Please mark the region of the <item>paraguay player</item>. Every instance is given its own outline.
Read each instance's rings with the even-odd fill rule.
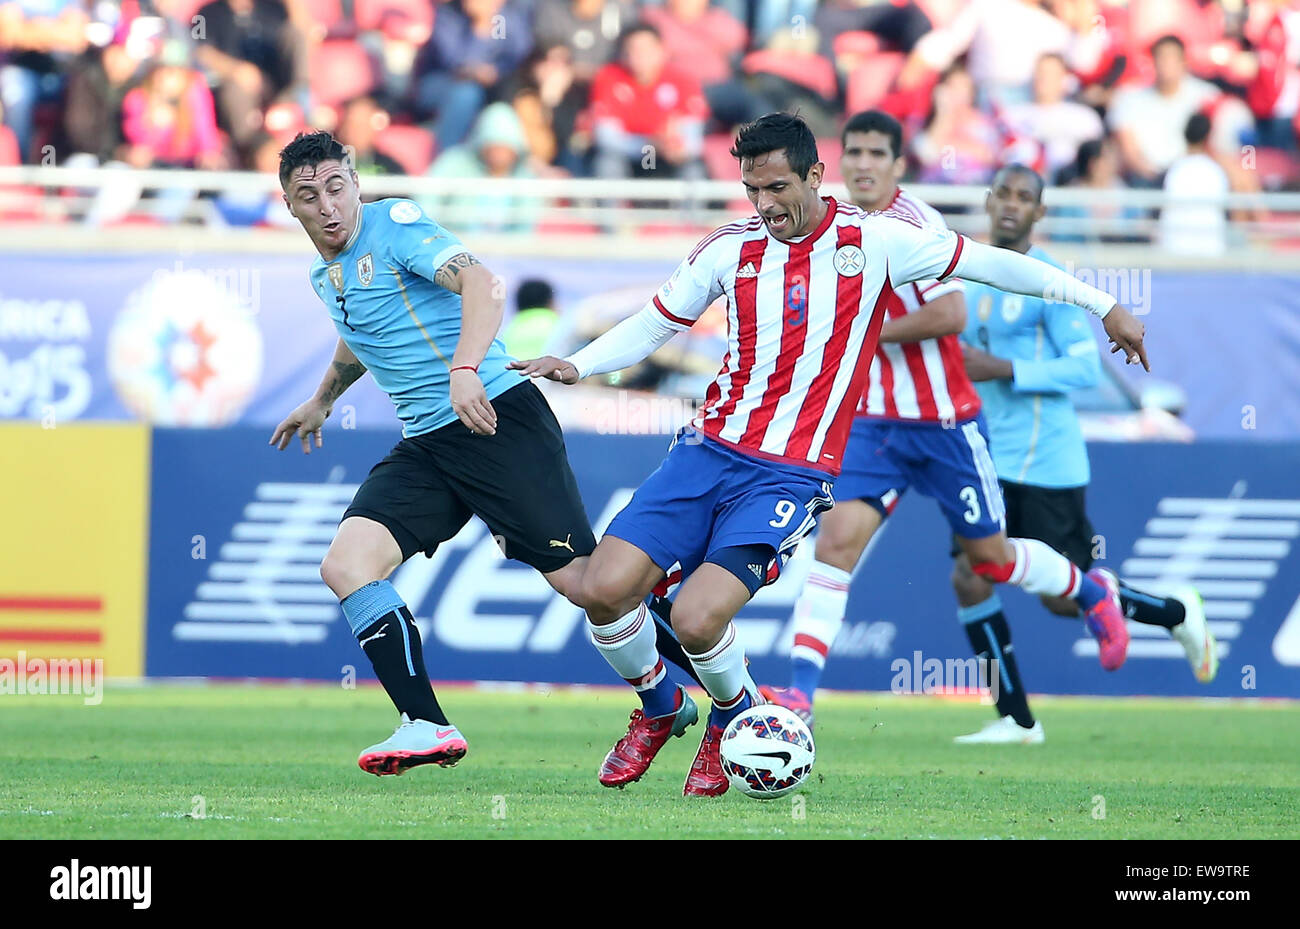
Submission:
[[[1068,391],[1096,384],[1101,373],[1098,350],[1084,314],[1073,307],[1009,294],[975,283],[966,289],[971,311],[962,338],[968,374],[978,385],[989,427],[993,457],[1006,505],[1009,533],[1042,541],[1085,568],[1093,562],[1093,529],[1085,511],[1085,490],[1090,478],[1087,450]],[[1029,711],[999,598],[989,581],[973,572],[964,553],[957,558],[952,579],[960,607],[958,614],[977,653],[983,658],[998,658],[1004,678],[997,703],[998,719],[957,742],[1032,742],[1042,730]],[[1179,584],[1170,597],[1152,596],[1117,580],[1124,615],[1137,622],[1164,627],[1184,648],[1196,679],[1204,684],[1214,679],[1218,664],[1217,646],[1206,622],[1200,595],[1191,584]],[[1008,165],[996,174],[986,201],[993,245],[1055,263],[1042,249],[1029,244],[1034,224],[1044,215],[1042,178],[1028,166]],[[1042,602],[1057,615],[1077,617],[1074,601],[1045,597]],[[1116,664],[1124,655],[1102,653],[1102,663]]]
[[[966,314],[960,283],[929,281],[898,288],[886,303],[887,316],[867,387],[858,407],[836,491],[837,507],[823,519],[816,543],[815,561],[794,611],[791,686],[769,690],[768,697],[798,712],[812,725],[812,703],[828,653],[843,622],[850,578],[868,543],[909,487],[936,499],[974,571],[989,581],[1010,582],[1033,593],[1064,598],[1082,609],[1104,649],[1127,635],[1113,585],[1098,573],[1086,574],[1047,544],[1032,538],[1007,538],[1003,507],[979,398],[965,372],[957,335],[965,326]],[[858,206],[938,229],[947,228],[936,211],[897,186],[906,166],[902,153],[902,128],[894,118],[880,111],[854,115],[843,131],[842,173]]]
[[[696,707],[665,671],[641,603],[672,566],[680,563],[683,579],[672,608],[671,622],[713,703],[708,724],[683,790],[687,796],[717,796],[728,789],[718,751],[724,725],[759,698],[732,620],[759,588],[775,579],[783,563],[828,506],[891,293],[911,282],[960,276],[1031,295],[1074,279],[1039,261],[969,241],[947,230],[923,227],[901,214],[870,214],[819,194],[823,171],[812,132],[798,116],[772,113],[740,129],[733,151],[756,216],[720,227],[702,240],[643,309],[567,359],[548,356],[517,364],[526,373],[567,383],[634,364],[692,324],[718,297],[726,297],[729,347],[701,410],[601,538],[584,575],[582,590],[594,643],[618,674],[635,686],[643,702],[600,769],[600,783],[617,788],[640,778],[664,743],[697,720]],[[1097,289],[1074,287],[1075,298],[1104,318],[1107,332],[1129,360],[1146,364],[1140,322]],[[1007,550],[997,572],[1025,571],[1015,550]]]
[[[558,592],[576,601],[582,570],[596,544],[566,456],[561,429],[536,385],[507,366],[510,360],[496,336],[503,308],[493,275],[452,235],[409,200],[393,199],[362,205],[357,176],[343,147],[326,132],[300,135],[282,151],[279,174],[286,204],[320,253],[309,277],[340,335],[333,361],[316,394],[284,418],[270,438],[282,451],[297,435],[305,452],[322,445],[322,426],[340,395],[368,370],[393,401],[403,425],[403,438],[365,479],[347,510],[321,566],[321,577],[339,599],[348,622],[402,718],[392,737],[363,751],[358,765],[375,775],[398,774],[418,764],[454,765],[468,751],[464,737],[442,712],[426,672],[419,633],[411,613],[387,579],[402,562],[419,552],[430,555],[477,514],[504,543],[506,555],[535,567]]]

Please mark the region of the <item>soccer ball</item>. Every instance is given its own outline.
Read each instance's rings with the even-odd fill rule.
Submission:
[[[807,726],[793,711],[775,704],[764,704],[749,709],[734,718],[727,726],[721,738],[720,749],[722,768],[732,786],[747,796],[759,799],[770,799],[784,796],[800,786],[811,770],[815,757],[815,747],[811,733]]]

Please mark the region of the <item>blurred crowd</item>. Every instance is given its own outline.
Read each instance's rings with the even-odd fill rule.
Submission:
[[[824,160],[836,159],[839,127],[848,113],[883,108],[905,122],[913,178],[933,183],[983,183],[1006,160],[1030,163],[1055,182],[1100,187],[1165,185],[1182,159],[1202,156],[1219,168],[1214,181],[1234,190],[1295,187],[1300,179],[1300,0],[643,0],[61,0],[0,0],[0,163],[101,164],[142,167],[273,170],[279,147],[304,127],[329,128],[355,150],[359,171],[463,177],[645,176],[735,177],[728,149],[734,127],[771,110],[798,110],[825,141]]]

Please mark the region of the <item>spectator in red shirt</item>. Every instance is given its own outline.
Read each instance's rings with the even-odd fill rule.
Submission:
[[[647,24],[636,24],[624,33],[620,42],[620,60],[601,68],[593,82],[589,111],[595,150],[595,172],[600,177],[625,177],[630,174],[700,178],[706,176],[702,159],[704,126],[710,112],[698,82],[668,65],[668,55],[657,29]]]
[[[701,85],[712,114],[725,129],[752,121],[775,108],[737,79],[734,64],[748,44],[747,28],[726,10],[709,4],[709,0],[667,0],[663,6],[647,6],[643,12],[643,20],[658,30],[667,51],[670,65],[693,78]]]

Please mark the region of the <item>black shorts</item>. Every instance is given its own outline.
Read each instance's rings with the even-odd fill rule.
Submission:
[[[498,421],[494,436],[475,435],[459,420],[428,433],[402,439],[369,473],[342,518],[361,515],[387,527],[401,548],[403,561],[420,551],[431,557],[439,544],[455,536],[473,515],[483,520],[508,556],[546,573],[560,569],[576,557],[592,553],[596,543],[566,453],[562,431],[542,393],[530,381],[509,389],[491,400]]]
[[[1064,555],[1084,572],[1093,565],[1094,531],[1086,512],[1085,499],[1086,487],[1064,488],[1047,488],[1000,481],[1006,508],[1007,536],[1040,540]]]
[[[1005,505],[1006,537],[1035,539],[1044,542],[1065,556],[1084,572],[1093,565],[1094,531],[1086,512],[1085,497],[1086,487],[1066,488],[1047,488],[999,480]],[[954,536],[951,553],[954,557],[962,551]]]

